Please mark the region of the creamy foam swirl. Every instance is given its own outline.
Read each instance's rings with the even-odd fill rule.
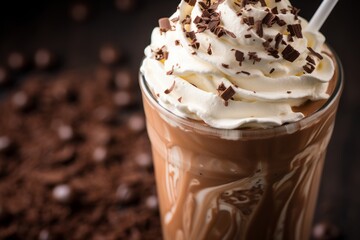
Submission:
[[[292,107],[299,106],[307,100],[318,100],[328,98],[327,90],[329,82],[333,76],[335,67],[331,58],[325,54],[319,55],[323,49],[325,38],[321,33],[303,31],[308,23],[297,15],[297,9],[292,7],[288,0],[248,1],[248,5],[241,1],[232,0],[212,1],[208,4],[199,0],[193,6],[183,0],[176,11],[170,19],[171,29],[162,29],[158,27],[153,30],[150,46],[145,49],[146,56],[141,67],[141,71],[154,95],[161,105],[180,116],[203,121],[214,128],[231,129],[243,127],[267,128],[302,119],[304,114],[293,111]],[[223,92],[231,87],[230,95]]]

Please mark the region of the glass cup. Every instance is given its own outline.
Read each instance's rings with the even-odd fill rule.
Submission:
[[[151,141],[157,188],[159,199],[163,236],[165,240],[260,239],[281,239],[304,240],[310,237],[311,225],[327,148],[334,126],[336,113],[343,86],[343,73],[340,61],[336,58],[337,67],[335,89],[331,96],[317,112],[297,122],[269,129],[226,130],[213,128],[200,122],[178,117],[161,106],[148,88],[145,77],[140,74],[140,83],[147,123],[147,130]]]

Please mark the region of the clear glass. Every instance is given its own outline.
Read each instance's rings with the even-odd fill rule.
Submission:
[[[151,142],[164,239],[168,240],[257,239],[288,239],[303,240],[309,238],[326,151],[334,126],[336,113],[343,86],[343,72],[340,61],[336,58],[337,66],[335,91],[324,105],[315,113],[297,122],[269,129],[224,130],[210,127],[202,123],[176,116],[158,104],[148,88],[144,76],[140,75],[140,83],[147,122],[147,129]]]

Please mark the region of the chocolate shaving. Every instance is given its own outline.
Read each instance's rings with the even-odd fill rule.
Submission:
[[[246,17],[248,18],[243,18],[243,22],[248,25],[251,26],[253,26],[255,22],[254,18],[252,17]]]
[[[175,40],[175,45],[178,46],[180,45],[180,41],[179,40]]]
[[[270,74],[272,74],[275,70],[275,68],[272,68],[269,73]]]
[[[274,14],[278,14],[278,10],[277,7],[275,7],[271,9],[271,12]]]
[[[229,36],[233,38],[236,38],[236,36],[233,32],[226,30],[225,29],[225,33]]]
[[[155,50],[155,59],[159,61],[163,60],[167,60],[168,58],[169,53],[166,51],[166,47],[165,46],[160,49]]]
[[[283,26],[287,24],[285,21],[279,18],[278,17],[276,22],[279,26]]]
[[[229,65],[227,64],[222,63],[222,65],[223,67],[228,69],[229,67]]]
[[[236,73],[239,74],[241,73],[247,75],[251,75],[250,72],[245,71],[241,71]]]
[[[169,19],[170,18],[162,18],[158,20],[159,25],[161,33],[162,32],[168,32],[166,31],[171,30],[171,25]]]
[[[261,60],[262,59],[258,57],[256,52],[248,52],[249,60],[253,60],[253,64],[255,64],[255,62],[260,62]]]
[[[277,17],[272,13],[269,12],[269,14],[268,12],[262,20],[262,23],[266,24],[269,28],[270,27],[274,24]]]
[[[260,2],[262,7],[266,7],[267,5],[265,1],[266,0],[259,0],[259,2]]]
[[[171,70],[167,71],[166,75],[167,74],[168,75],[172,75],[174,71],[174,65]]]
[[[190,38],[191,40],[195,40],[196,39],[196,35],[194,31],[190,31],[192,32],[186,32],[186,37]]]
[[[174,23],[175,23],[179,21],[179,17],[176,17],[170,20]]]
[[[201,22],[201,17],[197,16],[196,17],[193,22],[193,23],[197,24]]]
[[[319,53],[314,50],[310,47],[308,47],[308,51],[309,50],[311,54],[315,56],[321,60],[323,59],[323,56]]]
[[[292,25],[289,25],[288,24],[287,29],[291,35],[292,36],[296,36],[298,38],[303,38],[302,32],[302,28],[300,24],[296,24]]]
[[[271,47],[267,49],[268,52],[270,56],[273,56],[275,58],[279,58],[279,55],[277,50],[273,48],[271,48]]]
[[[289,44],[289,46],[288,44],[282,52],[282,55],[284,59],[290,62],[294,62],[300,55],[300,53],[296,50]]]
[[[168,94],[172,92],[175,86],[175,81],[174,81],[170,88],[167,89],[163,92],[166,94]]]
[[[291,91],[287,91],[287,94],[291,94],[293,92]]]
[[[222,83],[218,86],[217,90],[219,93],[219,95],[221,91],[222,92],[226,90],[226,88],[224,84]]]
[[[213,55],[212,54],[211,42],[208,47],[207,52],[209,55]]]
[[[291,35],[287,35],[287,41],[290,42],[294,42],[293,37]]]
[[[238,61],[240,66],[243,64],[241,63],[245,60],[244,56],[244,53],[238,50],[237,51],[236,49],[235,54],[236,61]]]
[[[185,0],[185,2],[189,4],[191,6],[195,6],[197,0]]]
[[[177,101],[181,103],[182,101],[182,97],[180,97],[176,100],[179,100]]]
[[[290,8],[290,12],[294,15],[294,19],[297,20],[298,20],[298,15],[300,11],[301,10],[295,7],[291,6]]]
[[[256,32],[259,37],[263,37],[263,32],[262,21],[256,21],[255,26]]]
[[[220,96],[223,100],[227,101],[231,99],[235,94],[236,93],[234,89],[230,86],[226,89],[226,90],[222,92]]]
[[[284,9],[280,9],[280,11],[282,14],[286,14],[288,10],[283,8]]]
[[[310,74],[315,70],[315,68],[312,64],[308,63],[307,64],[303,66],[303,68],[305,71],[306,72]]]
[[[278,33],[275,38],[275,49],[278,49],[279,47],[279,45],[283,39],[283,35],[279,33]]]
[[[311,56],[307,56],[306,60],[310,63],[314,65],[316,64],[314,60]]]
[[[275,0],[276,4],[278,2],[281,2],[281,0]]]
[[[243,36],[246,38],[251,38],[253,36],[251,34],[247,34]]]

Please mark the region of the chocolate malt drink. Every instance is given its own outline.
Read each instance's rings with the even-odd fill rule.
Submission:
[[[151,45],[145,49],[146,56],[141,67],[141,86],[149,136],[151,140],[164,238],[173,240],[224,239],[308,239],[327,147],[333,130],[336,111],[342,88],[341,66],[332,53],[324,44],[325,39],[321,33],[306,31],[307,22],[298,16],[299,11],[286,0],[256,1],[189,1],[182,1],[173,17],[158,20],[160,27],[153,30]]]

